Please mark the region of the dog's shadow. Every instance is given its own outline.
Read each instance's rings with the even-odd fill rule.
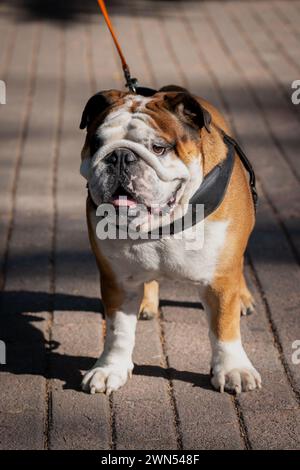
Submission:
[[[55,341],[48,341],[45,337],[43,332],[45,328],[39,328],[39,323],[47,321],[47,316],[43,313],[50,311],[55,308],[56,311],[80,311],[84,316],[84,312],[96,312],[103,316],[103,307],[100,300],[96,298],[67,294],[57,294],[53,295],[42,292],[14,291],[0,293],[0,340],[4,341],[6,348],[6,364],[0,366],[0,371],[16,374],[39,375],[49,379],[58,379],[64,383],[63,389],[80,390],[81,370],[88,370],[95,363],[95,358],[80,356],[74,356],[58,352],[57,349],[60,344]],[[160,377],[171,380],[178,380],[191,383],[195,386],[203,388],[210,388],[209,375],[177,370],[173,368],[165,368],[154,365],[135,364],[134,374],[155,377]],[[186,305],[182,302],[178,302],[178,306],[199,308],[199,304]],[[162,305],[174,305],[175,301],[163,300]]]

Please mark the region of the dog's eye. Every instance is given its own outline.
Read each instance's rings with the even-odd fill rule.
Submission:
[[[164,154],[166,151],[166,147],[159,145],[153,144],[152,146],[152,150],[155,154],[160,156]]]

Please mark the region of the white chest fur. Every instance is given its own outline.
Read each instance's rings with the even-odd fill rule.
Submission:
[[[97,239],[101,253],[109,262],[120,283],[139,283],[154,280],[168,279],[187,280],[201,284],[207,284],[211,282],[215,272],[220,254],[225,241],[228,221],[203,222],[203,235],[198,242],[188,242],[182,239],[140,240],[135,241],[130,239],[125,240]],[[96,216],[92,216],[92,221],[94,231],[98,221]]]

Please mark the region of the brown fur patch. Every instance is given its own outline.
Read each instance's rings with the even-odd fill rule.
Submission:
[[[205,301],[209,308],[210,318],[210,326],[215,336],[222,341],[232,341],[238,339],[240,336],[240,311],[241,307],[240,296],[240,272],[233,272],[228,275],[216,277],[211,285],[207,287],[205,294]]]

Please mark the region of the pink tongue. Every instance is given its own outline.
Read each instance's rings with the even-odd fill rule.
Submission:
[[[137,205],[137,204],[134,200],[127,198],[129,197],[121,196],[115,196],[112,201],[113,205],[118,206],[122,206],[133,207]]]

